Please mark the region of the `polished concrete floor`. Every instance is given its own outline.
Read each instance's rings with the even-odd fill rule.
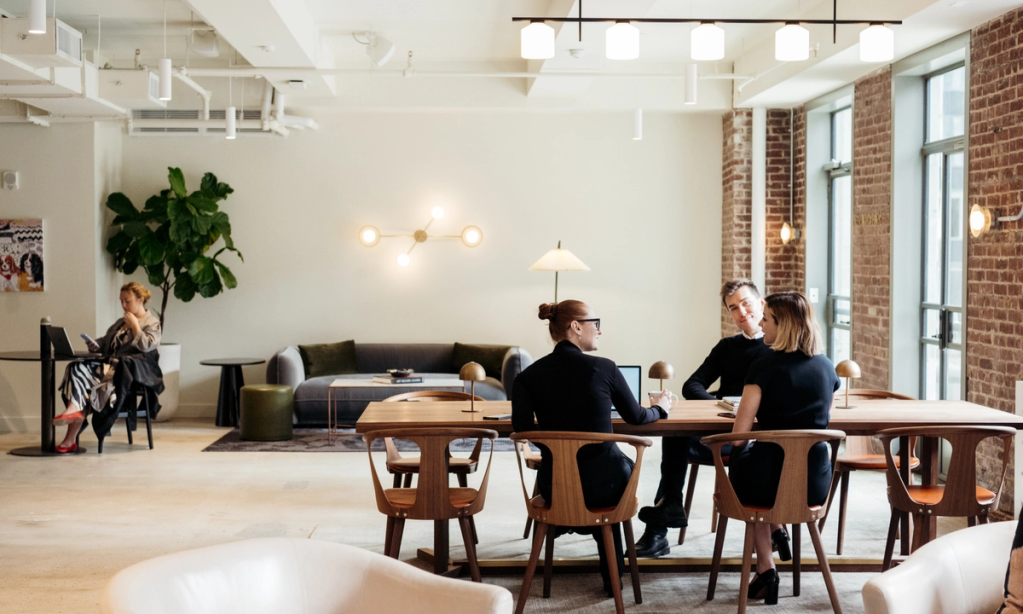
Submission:
[[[376,511],[366,456],[360,453],[202,453],[202,449],[227,431],[205,422],[174,421],[155,425],[155,450],[147,450],[143,431],[129,447],[122,429],[105,442],[103,455],[95,454],[95,439],[90,432],[81,438],[89,453],[72,457],[29,458],[6,455],[10,449],[38,443],[36,434],[6,434],[0,436],[0,611],[16,613],[96,613],[104,584],[121,568],[161,554],[251,537],[280,536],[338,541],[382,552],[385,519]],[[527,557],[529,545],[522,537],[524,506],[514,453],[496,452],[486,507],[478,518],[480,558]],[[707,574],[643,574],[644,604],[635,605],[626,591],[626,609],[637,612],[735,612],[739,574],[727,573],[721,576],[716,601],[705,602]],[[881,558],[888,515],[883,474],[856,474],[852,482],[848,532],[844,558]],[[527,612],[611,612],[614,604],[601,597],[598,575],[556,576],[551,600],[540,598],[541,582],[535,581]],[[709,521],[712,475],[707,471],[701,473],[686,545],[672,548],[671,556],[709,557],[714,543]],[[827,612],[831,609],[819,573],[804,572],[802,597],[791,598],[791,580],[783,575],[779,612]],[[862,612],[859,590],[872,574],[841,573],[835,575],[844,612]],[[432,522],[410,522],[406,527],[401,557],[415,564],[416,548],[432,545]],[[569,535],[558,539],[555,551],[558,557],[593,557],[596,552],[591,538]],[[650,501],[657,486],[659,450],[657,443],[646,456],[641,483],[641,501]],[[735,556],[741,555],[742,529],[732,526],[724,550]],[[517,592],[521,578],[496,576],[484,579]],[[835,551],[834,517],[823,537],[829,555]],[[458,532],[452,530],[452,555],[463,555]],[[804,559],[813,558],[809,537],[804,537]],[[959,524],[941,522],[940,533],[959,528]],[[637,538],[643,524],[636,522]]]

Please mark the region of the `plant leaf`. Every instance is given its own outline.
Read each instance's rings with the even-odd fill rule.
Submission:
[[[187,221],[180,222],[175,220],[170,223],[169,236],[172,242],[179,244],[183,244],[187,242],[191,235],[191,231],[190,226]]]
[[[146,200],[145,206],[145,210],[156,211],[163,209],[165,210],[167,205],[168,199],[162,192],[161,195],[155,195]]]
[[[188,272],[193,281],[201,287],[212,282],[213,278],[217,276],[211,259],[203,256],[201,256],[192,261],[188,268]]]
[[[233,289],[237,287],[237,281],[234,275],[229,268],[218,261],[214,260],[214,263],[222,276],[224,284],[228,289]]]
[[[199,294],[205,298],[209,298],[221,293],[223,289],[219,275],[216,274],[215,270],[211,267],[212,276],[210,282],[205,284],[200,284],[199,289]]]
[[[164,260],[165,250],[165,246],[157,237],[156,233],[150,233],[140,238],[138,243],[141,259],[144,266],[149,267],[159,264]]]
[[[120,216],[124,216],[129,219],[133,219],[137,216],[138,212],[132,203],[123,193],[116,192],[109,195],[106,202],[106,206]]]
[[[170,220],[175,221],[184,218],[190,217],[190,213],[186,206],[185,201],[177,199],[172,199],[168,202],[167,211],[167,215]]]
[[[210,216],[200,215],[191,219],[192,227],[196,234],[205,235],[209,233],[212,222]]]
[[[130,237],[138,239],[151,233],[151,231],[144,221],[131,221],[123,225],[123,231]]]
[[[111,237],[108,241],[106,248],[107,252],[113,255],[115,255],[129,248],[133,239],[122,230]]]
[[[196,285],[189,275],[187,273],[176,276],[174,291],[174,296],[184,302],[190,302],[194,297],[197,289]]]
[[[204,213],[212,214],[217,212],[219,207],[216,202],[198,193],[194,193],[193,195],[189,196],[188,201],[190,203],[195,207],[195,209]]]
[[[204,175],[201,181],[200,191],[209,198],[214,198],[216,195],[217,178],[213,173],[207,172]]]
[[[122,272],[128,275],[133,274],[139,265],[139,251],[137,242],[133,242],[125,252],[123,257]]]
[[[162,285],[166,279],[164,268],[161,264],[160,266],[148,267],[146,268],[150,284],[158,287]]]
[[[168,167],[169,174],[168,177],[171,188],[179,198],[185,198],[187,195],[184,178],[180,168],[172,167]]]

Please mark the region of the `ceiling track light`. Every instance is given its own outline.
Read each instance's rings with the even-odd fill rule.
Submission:
[[[47,22],[46,9],[46,0],[32,0],[29,9],[29,23],[28,32],[32,34],[45,34]]]

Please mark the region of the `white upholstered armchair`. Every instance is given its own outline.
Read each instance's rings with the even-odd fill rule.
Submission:
[[[234,542],[166,555],[138,563],[117,573],[104,589],[100,611],[105,614],[337,614],[345,613],[382,614],[415,612],[425,614],[511,614],[513,605],[512,594],[505,588],[436,576],[385,556],[342,544],[306,539],[267,538]]]

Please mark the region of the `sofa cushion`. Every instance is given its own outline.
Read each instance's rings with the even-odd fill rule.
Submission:
[[[337,343],[328,344],[298,345],[303,362],[306,378],[310,378],[328,375],[350,374],[360,372],[355,350],[354,339]]]
[[[357,343],[355,350],[361,372],[367,374],[383,374],[389,369],[412,368],[418,373],[444,373],[451,374],[451,362],[452,344],[371,344]]]
[[[511,346],[463,344],[455,341],[452,353],[452,371],[458,373],[467,362],[476,362],[483,366],[488,377],[501,380],[504,358]]]

